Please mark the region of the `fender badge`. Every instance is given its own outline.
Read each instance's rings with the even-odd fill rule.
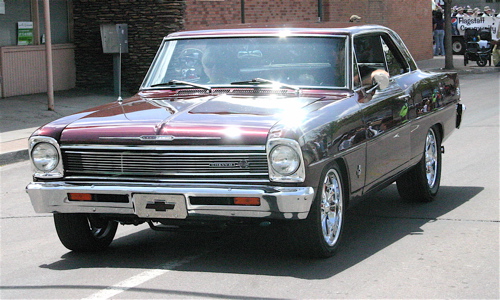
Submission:
[[[244,159],[237,162],[215,162],[209,163],[209,167],[214,168],[238,168],[245,169],[249,168],[249,164],[248,160]]]
[[[144,135],[139,137],[139,139],[143,141],[146,140],[153,140],[168,141],[172,141],[176,138],[174,136],[170,135]]]

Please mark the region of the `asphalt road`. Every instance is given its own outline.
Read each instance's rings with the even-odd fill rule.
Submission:
[[[467,105],[463,126],[443,143],[446,148],[440,193],[436,201],[428,204],[412,204],[401,202],[394,185],[349,210],[344,242],[336,256],[325,260],[310,260],[294,256],[285,245],[286,240],[279,228],[236,228],[225,235],[154,232],[146,226],[120,226],[116,237],[109,250],[103,253],[77,254],[69,251],[61,245],[56,235],[51,215],[34,213],[24,188],[31,179],[28,161],[1,167],[0,235],[1,239],[0,299],[143,299],[166,298],[270,299],[381,298],[464,298],[499,299],[499,102],[499,73],[461,76],[463,103]]]

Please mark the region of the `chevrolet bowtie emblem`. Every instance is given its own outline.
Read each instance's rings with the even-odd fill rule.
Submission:
[[[165,201],[160,200],[156,200],[153,202],[148,202],[146,205],[146,209],[153,209],[156,211],[162,211],[164,212],[168,210],[173,210],[175,207],[175,203],[169,203]]]

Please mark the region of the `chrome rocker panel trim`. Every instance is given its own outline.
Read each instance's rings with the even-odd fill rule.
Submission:
[[[73,184],[65,182],[32,182],[25,188],[37,213],[85,213],[108,214],[138,215],[135,206],[134,194],[151,194],[162,195],[169,194],[185,196],[188,216],[240,217],[257,218],[288,219],[306,219],[314,197],[314,191],[312,187],[279,187],[262,185],[258,186],[248,186],[212,185],[206,186],[182,184],[178,186],[157,184],[153,185],[124,183],[88,183],[83,184],[77,183]],[[188,197],[260,197],[261,206],[215,205],[192,205]],[[69,201],[66,193],[79,193],[129,195],[129,203],[90,202],[80,201]]]

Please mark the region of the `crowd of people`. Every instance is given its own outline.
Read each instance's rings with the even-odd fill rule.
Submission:
[[[444,38],[445,36],[444,9],[439,4],[439,0],[435,2],[437,8],[433,10],[433,22],[434,52],[434,56],[445,56]],[[500,18],[500,14],[497,14],[493,8],[492,10],[489,6],[485,6],[483,10],[477,7],[472,9],[470,6],[463,7],[459,6],[452,7],[452,18],[469,17],[482,17],[484,16]],[[500,66],[500,41],[494,37],[487,42],[493,48],[492,51],[493,62],[495,66]],[[456,24],[452,28],[453,35],[459,35]]]
[[[464,7],[460,6],[456,6],[452,7],[452,17],[463,17],[470,16],[468,17],[490,16],[498,16],[495,10],[490,8],[488,5],[484,7],[483,11],[478,7],[473,8],[468,5]],[[445,6],[444,0],[434,0],[433,7],[434,11],[439,11],[444,12],[444,4]]]
[[[490,8],[489,6],[485,6],[482,12],[480,8],[477,7],[473,8],[469,7],[471,6],[463,7],[456,6],[452,8],[452,16],[455,17],[464,17],[468,16],[472,17],[489,16],[497,16],[497,14],[495,10]]]

